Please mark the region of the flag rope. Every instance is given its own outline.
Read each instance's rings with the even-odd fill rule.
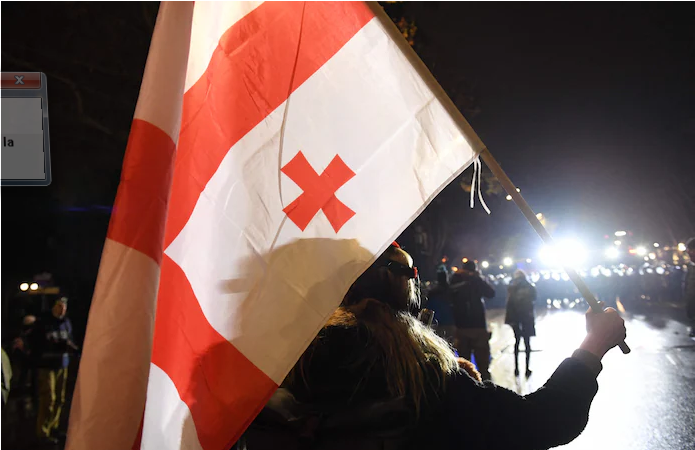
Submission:
[[[483,199],[482,192],[481,176],[482,172],[482,164],[478,155],[473,161],[474,172],[471,183],[470,208],[474,208],[474,201],[476,186],[477,182],[478,197],[481,204],[488,215],[492,213]]]

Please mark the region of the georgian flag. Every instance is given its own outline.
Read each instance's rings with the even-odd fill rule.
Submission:
[[[342,299],[349,286],[451,180],[466,168],[484,147],[378,5],[358,2],[163,3],[159,11],[91,309],[81,368],[70,418],[67,449],[185,449],[226,450],[243,433]]]

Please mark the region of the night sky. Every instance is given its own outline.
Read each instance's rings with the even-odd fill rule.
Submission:
[[[477,100],[482,113],[469,120],[535,209],[544,211],[565,229],[577,226],[608,233],[616,229],[628,229],[656,240],[677,240],[695,232],[695,144],[695,16],[683,5],[668,4],[541,3],[533,4],[464,3],[452,5],[408,4],[419,24],[421,37],[436,55],[429,63],[436,73],[442,68],[441,82],[446,85],[458,70],[472,87],[471,93]]]
[[[637,237],[675,243],[695,234],[695,29],[695,17],[687,3],[630,4],[626,3],[449,3],[388,4],[388,12],[412,19],[417,27],[415,48],[445,88],[536,211],[542,211],[555,222],[559,233],[608,234],[617,229],[631,229]],[[112,203],[158,4],[2,3],[2,71],[45,71],[48,81],[54,183],[49,188],[2,188],[2,260],[3,296],[15,288],[17,279],[48,269],[84,298],[90,297],[108,221],[108,207]],[[498,233],[518,228],[530,229],[513,205],[500,197],[488,199],[494,213],[488,219]],[[451,185],[449,196],[452,208],[467,209],[466,193]],[[466,211],[479,221],[483,211]]]

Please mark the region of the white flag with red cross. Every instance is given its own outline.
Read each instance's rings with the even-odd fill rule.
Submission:
[[[69,431],[68,449],[185,449],[226,450],[249,425],[339,303],[349,286],[451,180],[471,164],[483,146],[378,6],[357,2],[163,3],[161,7],[149,55],[93,301]]]

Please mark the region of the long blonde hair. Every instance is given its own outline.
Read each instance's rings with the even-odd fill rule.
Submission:
[[[423,400],[427,401],[428,393],[440,393],[444,391],[447,378],[457,370],[458,364],[454,351],[447,342],[410,314],[406,308],[413,301],[410,283],[406,292],[394,282],[394,278],[389,276],[386,268],[373,266],[355,284],[346,297],[342,306],[335,311],[324,327],[361,328],[367,331],[369,345],[362,352],[352,355],[352,360],[340,362],[348,368],[370,367],[377,366],[384,375],[387,393],[391,398],[404,397],[410,399],[419,415]],[[305,373],[311,361],[312,347],[318,343],[318,337],[296,364],[285,381],[291,384],[301,382],[310,391]],[[378,296],[378,300],[367,295],[370,289]]]

